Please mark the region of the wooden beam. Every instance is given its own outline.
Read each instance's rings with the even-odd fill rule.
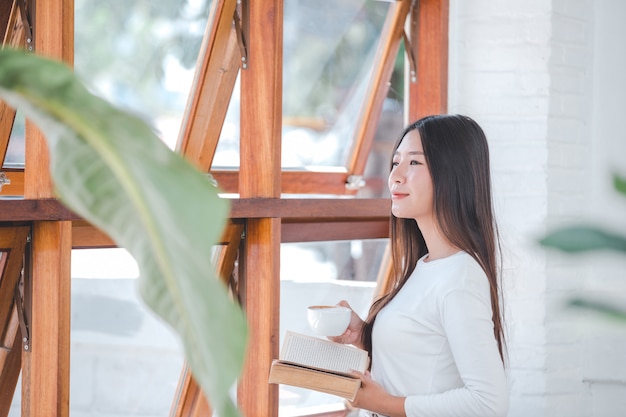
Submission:
[[[235,14],[236,0],[224,0],[213,2],[196,69],[195,76],[181,129],[177,146],[177,150],[204,172],[209,172],[223,125],[241,61],[241,56],[233,20]]]
[[[235,198],[229,199],[231,206],[230,219],[265,218],[281,218],[285,219],[296,218],[342,219],[387,218],[390,212],[390,200],[385,198],[349,199],[299,198],[252,198],[244,199]],[[77,228],[87,226],[83,219],[67,208],[57,199],[0,199],[0,222],[18,222],[44,220],[49,221],[53,220],[74,221]],[[94,233],[88,230],[87,234]]]
[[[345,169],[342,168],[332,172],[324,171],[283,171],[281,174],[281,183],[282,193],[289,194],[311,194],[344,195],[348,196],[356,194],[356,190],[350,190],[346,188],[346,185],[349,175]],[[218,170],[211,172],[217,181],[222,191],[226,193],[239,193],[239,172],[232,170]],[[24,175],[23,171],[12,169],[3,170],[12,183],[6,186],[0,191],[0,196],[24,196]],[[366,183],[365,188],[373,188],[380,187],[380,178],[365,178]]]
[[[366,199],[284,199],[251,198],[247,199],[232,199],[230,218],[260,218],[267,217],[287,219],[294,218],[339,219],[339,218],[348,219],[381,217],[388,218],[390,211],[390,200],[382,198]]]
[[[417,7],[412,10],[408,30],[412,49],[417,61],[417,83],[408,82],[408,88],[405,89],[408,102],[408,123],[425,116],[435,114],[442,114],[447,112],[448,98],[448,38],[449,0],[420,0]]]
[[[240,280],[240,297],[247,314],[250,330],[247,355],[238,389],[238,402],[243,415],[278,417],[278,385],[268,384],[269,370],[272,359],[278,357],[279,343],[280,287],[280,219],[254,219],[248,221],[241,265]]]
[[[329,221],[325,222],[321,221],[283,221],[281,231],[281,243],[298,242],[311,242],[341,240],[366,239],[372,239],[387,238],[389,235],[389,220],[385,218],[380,220],[346,221]]]
[[[70,315],[70,287],[71,221],[38,221],[33,224],[30,268],[31,274],[26,286],[31,310],[29,315],[31,326],[31,349],[23,354],[22,387],[22,415],[33,417],[46,416],[69,417]],[[74,51],[74,0],[28,2],[32,7],[29,14],[33,20],[34,38],[34,49],[37,54],[61,60],[72,66]],[[27,119],[26,128],[26,146],[24,196],[28,199],[54,198],[54,190],[50,176],[48,148],[43,134]]]
[[[369,155],[384,103],[388,92],[389,84],[399,49],[405,22],[412,2],[405,0],[390,3],[387,17],[382,31],[378,49],[374,60],[375,66],[372,71],[372,75],[365,101],[359,115],[356,125],[356,129],[349,161],[347,161],[348,172],[352,175],[362,175]]]
[[[251,1],[242,2],[243,33],[248,35],[248,68],[241,73],[241,122],[239,194],[244,198],[278,198],[281,193],[282,74],[283,16],[283,0]],[[278,417],[278,386],[267,384],[271,360],[277,357],[279,345],[280,275],[280,264],[281,220],[277,218],[260,218],[248,220],[240,264],[242,270],[240,274],[241,299],[248,318],[250,328],[249,347],[238,389],[238,403],[243,415]]]
[[[56,220],[62,221],[73,220],[80,220],[80,217],[64,206],[59,200],[50,198],[34,199],[4,199],[0,198],[0,222],[12,222],[35,221],[43,220],[47,221]]]
[[[281,0],[269,0],[262,2],[243,2],[249,6],[243,8],[244,32],[249,34],[249,50],[248,68],[241,73],[241,122],[239,192],[242,198],[257,197],[275,198],[281,194],[281,146],[282,122],[282,35],[283,5]]]
[[[30,349],[23,353],[22,386],[22,415],[35,417],[44,416],[56,416],[65,417],[69,416],[69,405],[70,301],[70,263],[71,241],[71,222],[36,222],[33,227],[31,277],[25,284],[30,302],[31,309],[29,313],[31,334]]]

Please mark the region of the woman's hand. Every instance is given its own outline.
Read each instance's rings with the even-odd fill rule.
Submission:
[[[347,307],[351,309],[351,318],[348,327],[344,333],[341,336],[327,337],[332,341],[339,343],[346,344],[351,344],[356,346],[362,348],[362,330],[365,323],[352,309],[347,301],[342,300],[337,304],[340,306]]]
[[[353,407],[367,410],[387,416],[392,417],[405,417],[404,404],[405,398],[393,396],[386,391],[381,385],[372,379],[369,370],[364,373],[352,370],[352,374],[360,379],[362,384],[354,400],[351,404]]]

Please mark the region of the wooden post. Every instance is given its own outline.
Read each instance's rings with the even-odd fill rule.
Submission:
[[[36,417],[58,416],[63,417],[69,416],[70,313],[70,288],[71,222],[39,221],[33,224],[31,263],[31,279],[28,284],[31,309],[29,320],[31,339],[29,349],[23,355],[22,392],[22,415]],[[69,64],[73,64],[74,44],[74,0],[31,1],[30,16],[33,21],[35,53],[62,60]],[[47,146],[42,133],[31,122],[26,123],[26,151],[24,192],[26,198],[54,198],[49,171],[49,159]]]
[[[248,54],[247,69],[241,70],[241,154],[239,188],[242,198],[260,197],[269,198],[280,198],[281,181],[282,68],[283,0],[253,1],[243,2],[244,37],[247,34]],[[278,356],[279,332],[279,286],[280,224],[280,218],[261,218],[248,220],[242,261],[245,265],[242,291],[243,301],[251,331],[247,356],[238,391],[238,404],[245,416],[278,416],[278,386],[267,384],[271,360]]]
[[[412,50],[417,62],[417,83],[408,82],[407,95],[408,104],[407,122],[411,122],[427,115],[447,113],[448,95],[448,34],[449,0],[420,0],[412,10],[408,25],[408,31]]]

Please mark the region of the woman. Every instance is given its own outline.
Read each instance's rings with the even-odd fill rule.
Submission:
[[[373,303],[366,321],[361,320],[353,311],[351,323],[344,334],[332,339],[338,342],[353,344],[368,350],[371,356],[371,373],[355,373],[362,381],[362,386],[352,406],[370,411],[364,415],[424,417],[449,416],[506,416],[508,408],[508,387],[503,364],[504,340],[500,307],[496,254],[497,242],[491,197],[488,146],[483,130],[469,117],[453,115],[427,117],[407,126],[395,147],[388,183],[391,194],[391,244],[395,283],[393,290]]]

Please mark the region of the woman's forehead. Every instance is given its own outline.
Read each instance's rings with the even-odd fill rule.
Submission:
[[[418,152],[423,154],[423,149],[421,139],[419,133],[416,129],[413,129],[404,136],[397,149],[396,153]]]

